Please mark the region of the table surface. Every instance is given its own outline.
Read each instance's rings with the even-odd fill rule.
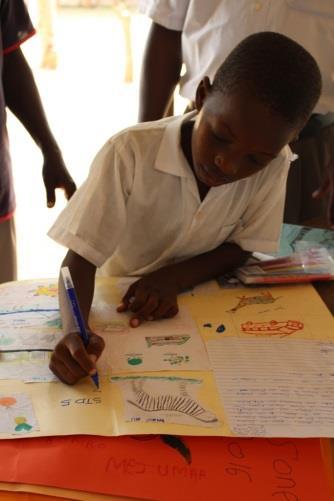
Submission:
[[[334,315],[334,281],[313,282],[313,285],[316,290],[331,313]],[[43,496],[35,494],[7,492],[0,492],[0,501],[41,501],[61,499],[65,500],[65,498]],[[324,228],[328,227],[324,220],[320,218],[316,218],[304,223],[304,225],[320,228]],[[142,501],[140,499],[121,497],[105,496],[106,501]],[[334,464],[334,437],[332,440],[332,446],[333,466]]]

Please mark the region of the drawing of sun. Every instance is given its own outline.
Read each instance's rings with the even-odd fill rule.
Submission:
[[[55,284],[51,284],[48,286],[39,286],[34,292],[34,296],[43,296],[56,297],[58,292],[58,289],[56,285]]]

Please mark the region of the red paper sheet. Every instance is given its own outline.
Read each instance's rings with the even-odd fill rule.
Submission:
[[[112,437],[74,436],[70,437],[49,437],[0,441],[0,481],[43,485],[108,494],[139,497],[162,501],[199,501],[215,499],[258,501],[329,501],[333,499],[322,458],[320,439],[250,439],[207,437],[162,438],[158,436],[132,437]]]

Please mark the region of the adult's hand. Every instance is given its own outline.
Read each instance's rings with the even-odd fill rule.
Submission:
[[[76,185],[68,171],[65,165],[60,150],[56,149],[51,149],[43,152],[44,161],[42,175],[46,191],[47,203],[47,207],[51,208],[55,206],[56,199],[55,189],[59,188],[64,190],[66,198],[70,199],[73,194],[76,190]]]

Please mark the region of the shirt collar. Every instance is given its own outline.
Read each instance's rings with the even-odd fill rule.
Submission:
[[[196,116],[197,112],[196,110],[180,116],[170,118],[163,135],[157,155],[155,163],[155,169],[163,172],[181,177],[189,177],[193,176],[192,171],[183,152],[181,145],[181,127],[184,122],[192,119]]]

